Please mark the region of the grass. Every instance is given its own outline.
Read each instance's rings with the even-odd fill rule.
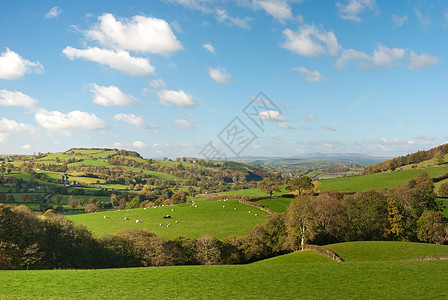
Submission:
[[[250,189],[243,189],[242,194],[244,195],[242,196],[255,197],[269,197],[269,194],[266,193],[262,191],[258,188],[252,188]],[[275,192],[274,191],[273,196],[280,196],[286,193],[290,193],[286,189],[286,185],[281,186],[281,192]],[[230,191],[219,193],[220,194],[232,195],[236,195],[240,196],[241,194],[241,190],[232,190],[234,191]]]
[[[187,237],[196,238],[206,234],[222,239],[231,236],[241,236],[246,234],[254,227],[264,221],[267,213],[256,208],[239,203],[236,199],[228,201],[216,201],[198,202],[196,208],[190,204],[184,204],[144,209],[143,208],[118,211],[105,211],[98,213],[84,214],[68,216],[68,218],[80,224],[87,226],[92,232],[98,236],[103,236],[108,234],[112,234],[121,229],[127,227],[132,227],[144,229],[154,232],[158,235],[168,239],[177,235]],[[162,219],[165,215],[170,215],[173,219]],[[135,223],[137,219],[143,223]],[[131,220],[124,220],[125,216]],[[169,222],[171,227],[166,227]],[[254,216],[256,212],[259,216]],[[109,219],[104,219],[105,215]]]
[[[0,299],[65,299],[69,298],[82,299],[348,299],[440,299],[448,297],[448,271],[448,261],[425,261],[421,262],[370,262],[338,263],[276,264],[260,264],[225,266],[194,266],[92,270],[11,271],[0,271],[0,281],[2,285],[0,292]]]
[[[276,212],[280,213],[285,212],[289,204],[294,198],[276,198],[272,199],[266,199],[257,201],[257,203],[258,203]]]
[[[306,263],[329,263],[336,262],[331,259],[327,257],[312,250],[307,250],[303,251],[299,251],[267,259],[256,262],[253,264],[285,264]]]
[[[344,261],[349,262],[380,261],[395,261],[403,259],[433,255],[448,254],[448,245],[440,245],[419,243],[405,242],[377,241],[367,241],[363,242],[353,242],[341,243],[324,246],[326,248],[338,254]]]
[[[321,190],[327,191],[334,190],[342,192],[349,192],[364,191],[372,189],[393,188],[397,186],[406,184],[411,180],[416,178],[421,172],[427,172],[431,178],[439,177],[447,173],[448,173],[448,166],[442,166],[440,167],[434,167],[423,169],[419,169],[395,172],[387,173],[381,173],[359,176],[320,181],[321,183]]]

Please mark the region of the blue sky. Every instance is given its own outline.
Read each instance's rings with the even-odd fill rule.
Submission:
[[[327,1],[249,0],[242,1],[167,0],[163,1],[0,1],[0,153],[58,152],[74,147],[106,147],[136,150],[146,157],[169,157],[190,156],[208,158],[220,158],[236,156],[298,156],[308,153],[362,153],[378,156],[396,156],[434,147],[448,141],[446,111],[447,107],[448,5],[445,1],[398,1],[352,0]]]

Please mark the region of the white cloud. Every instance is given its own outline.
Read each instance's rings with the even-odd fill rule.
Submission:
[[[277,122],[284,122],[288,121],[288,118],[285,116],[281,115],[280,111],[268,110],[267,111],[263,111],[258,113],[258,119],[263,120],[265,120]]]
[[[197,105],[194,100],[192,96],[186,93],[182,90],[177,91],[173,90],[167,90],[165,89],[157,92],[157,96],[159,97],[159,103],[164,105],[175,104],[181,107],[189,107]]]
[[[250,27],[248,24],[249,18],[244,18],[244,19],[232,17],[229,16],[225,10],[221,9],[218,9],[215,11],[217,20],[224,23],[228,23],[244,29],[250,29]]]
[[[327,80],[327,78],[322,75],[317,71],[311,71],[304,67],[300,67],[296,68],[293,68],[293,70],[296,70],[300,72],[307,81],[312,82],[322,82]]]
[[[278,125],[280,128],[287,129],[293,129],[295,128],[290,125],[286,123],[280,122],[279,121]]]
[[[421,135],[417,135],[415,138],[419,140],[430,141],[432,141],[436,139],[435,137],[429,134],[419,134]]]
[[[18,54],[6,47],[6,51],[1,54],[0,59],[0,79],[10,80],[22,78],[25,74],[30,73],[42,73],[44,69],[42,65],[38,62],[32,62],[22,57]]]
[[[114,69],[118,70],[131,75],[140,76],[155,72],[155,68],[150,64],[149,58],[132,57],[128,52],[121,50],[116,51],[112,50],[102,49],[95,47],[90,47],[84,50],[78,49],[68,46],[62,51],[70,60],[74,60],[76,58],[81,58],[85,59],[109,66]]]
[[[141,116],[137,116],[133,114],[128,114],[121,113],[114,115],[114,119],[116,120],[125,122],[135,126],[141,129],[147,129],[157,131],[158,127],[157,125],[151,123],[147,125],[146,123],[145,125],[144,118]]]
[[[337,55],[341,47],[338,42],[336,35],[332,31],[327,31],[314,25],[305,25],[300,27],[297,32],[286,28],[283,33],[285,40],[282,46],[294,53],[305,56],[315,58],[323,54],[335,56]]]
[[[254,0],[253,4],[257,7],[259,7],[265,11],[265,12],[281,22],[288,19],[292,19],[293,17],[291,10],[291,6],[288,4],[286,0]]]
[[[27,144],[23,144],[25,145],[22,145],[22,149],[27,150],[31,149],[31,145]]]
[[[147,145],[141,141],[134,141],[132,144],[133,147],[139,149],[143,149],[147,147]]]
[[[177,129],[191,129],[195,128],[191,123],[184,119],[174,119],[173,121],[175,124]]]
[[[341,55],[336,62],[336,67],[341,68],[345,67],[349,62],[355,61],[359,68],[367,69],[376,67],[383,68],[389,68],[395,65],[396,61],[402,61],[405,57],[405,50],[398,48],[389,48],[383,45],[379,45],[373,52],[371,56],[367,55],[365,52],[357,51],[353,49],[348,49],[343,51]]]
[[[371,10],[371,11],[375,10],[376,4],[375,0],[345,0],[345,3],[337,2],[336,5],[338,9],[339,17],[346,20],[350,20],[360,22],[364,20],[359,16],[367,11]]]
[[[229,73],[224,69],[226,68],[210,68],[208,69],[210,78],[212,78],[215,82],[220,83],[228,83],[231,81],[231,77]]]
[[[160,88],[164,88],[165,86],[165,82],[161,79],[154,79],[153,81],[152,79],[150,83],[149,83],[151,87],[158,89]]]
[[[414,7],[414,11],[417,18],[421,26],[421,27],[425,29],[430,27],[431,25],[431,20],[429,16],[425,16],[419,9],[415,8]]]
[[[411,51],[409,61],[408,59],[407,67],[408,69],[417,70],[427,69],[431,66],[437,65],[440,64],[440,59],[436,57],[426,54],[417,55],[415,52]]]
[[[8,118],[3,117],[0,121],[0,143],[6,143],[10,134],[15,133],[25,132],[30,133],[34,131],[35,129],[34,127],[28,124],[16,122],[17,121],[6,119]]]
[[[209,43],[205,43],[207,44],[203,44],[203,47],[209,52],[213,54],[215,54],[215,51],[214,46]]]
[[[303,120],[306,122],[315,121],[317,118],[313,115],[303,115]]]
[[[114,148],[121,148],[122,147],[122,143],[120,142],[115,142],[113,145]]]
[[[56,6],[52,8],[45,14],[45,18],[49,19],[58,17],[63,11],[60,7]]]
[[[394,28],[396,29],[402,27],[408,20],[408,19],[407,15],[401,16],[396,15],[392,15],[392,20],[394,24]]]
[[[149,17],[139,16],[135,16],[130,19],[123,18],[118,20],[111,14],[104,14],[98,18],[99,22],[85,32],[85,36],[91,39],[100,42],[103,46],[119,49],[164,55],[169,55],[179,50],[183,49],[182,45],[177,39],[169,25],[165,20]]]
[[[84,131],[105,129],[108,127],[106,123],[95,115],[96,114],[91,114],[77,110],[70,112],[66,114],[58,111],[49,111],[42,109],[35,114],[35,118],[39,125],[50,131],[68,132],[73,130],[77,130]]]
[[[35,104],[39,101],[27,95],[20,92],[14,92],[3,89],[1,90],[0,91],[0,106],[14,106],[30,108],[34,108]]]
[[[323,129],[330,131],[335,131],[337,130],[333,127],[328,125],[324,125],[326,126],[323,126]]]
[[[124,94],[118,87],[114,86],[98,86],[97,84],[93,83],[91,87],[90,91],[95,94],[93,101],[96,104],[104,106],[130,106],[141,105],[142,103],[132,96]]]

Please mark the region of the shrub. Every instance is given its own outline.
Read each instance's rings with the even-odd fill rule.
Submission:
[[[448,182],[444,182],[446,183],[442,183],[440,187],[439,186],[438,195],[441,197],[448,197]]]
[[[86,206],[85,211],[87,213],[99,212],[100,210],[100,209],[96,204],[92,203],[91,203]]]

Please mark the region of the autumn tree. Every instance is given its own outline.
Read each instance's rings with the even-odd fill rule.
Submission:
[[[315,231],[315,216],[313,202],[311,196],[302,196],[297,199],[292,201],[288,207],[286,214],[286,222],[288,234],[287,241],[288,246],[289,245],[290,249],[295,250],[299,248],[303,251],[305,249],[305,245],[309,239],[313,238]]]
[[[268,194],[269,194],[270,198],[272,198],[273,192],[280,192],[281,190],[280,188],[282,184],[280,180],[279,180],[275,178],[271,177],[263,180],[258,183],[258,188],[262,191]]]
[[[420,241],[438,244],[443,244],[447,240],[448,234],[445,221],[441,212],[430,210],[426,210],[422,215],[417,222],[417,235]]]
[[[85,212],[88,213],[92,213],[101,211],[100,210],[100,209],[97,205],[93,203],[89,203],[85,208]]]
[[[287,189],[290,191],[298,191],[298,192],[299,197],[302,193],[302,192],[307,190],[311,190],[315,187],[311,179],[307,176],[303,176],[301,177],[297,177],[289,181]]]
[[[440,197],[448,197],[448,182],[445,182],[441,184],[439,188],[438,193]]]

